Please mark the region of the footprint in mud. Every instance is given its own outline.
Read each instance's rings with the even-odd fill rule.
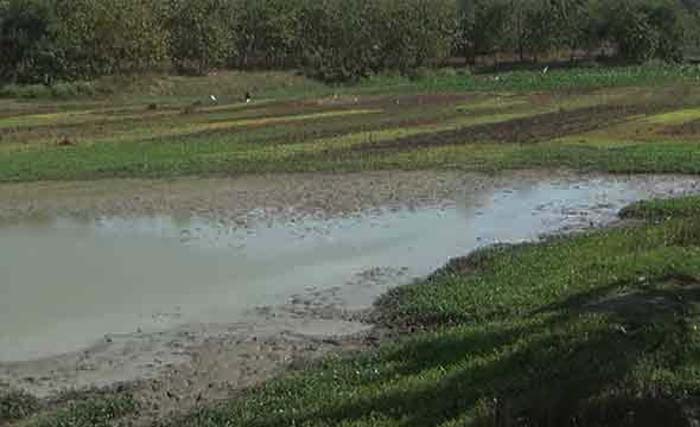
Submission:
[[[409,268],[405,266],[400,267],[373,267],[356,274],[353,278],[346,282],[346,285],[355,286],[364,286],[369,287],[402,282],[402,278],[408,273]]]

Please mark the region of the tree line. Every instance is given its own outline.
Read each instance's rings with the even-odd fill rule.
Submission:
[[[682,61],[684,46],[696,42],[699,24],[698,0],[279,0],[0,0],[0,82],[49,83],[58,80],[85,80],[104,75],[173,69],[181,73],[201,74],[216,68],[286,67],[303,69],[308,75],[327,81],[349,81],[387,70],[408,73],[418,68],[439,64],[447,58],[456,55],[472,60],[481,55],[509,53],[522,60],[535,60],[553,50],[590,50],[609,45],[626,61],[642,62],[656,58],[666,61]]]
[[[537,56],[556,49],[564,49],[571,52],[596,50],[606,46],[612,47],[621,59],[639,63],[654,59],[675,62],[683,60],[683,49],[697,43],[700,4],[697,0],[469,0],[460,2],[460,30],[462,53],[468,58],[495,52],[513,52],[521,61],[528,57],[537,61]]]

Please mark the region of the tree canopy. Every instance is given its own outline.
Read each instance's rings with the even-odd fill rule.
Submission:
[[[0,82],[50,83],[55,80],[89,79],[102,75],[160,69],[171,69],[185,73],[203,73],[219,67],[295,67],[323,80],[334,81],[355,80],[387,69],[409,74],[416,68],[438,64],[451,56],[463,56],[471,60],[481,55],[510,54],[516,58],[535,61],[553,51],[576,51],[610,47],[625,61],[642,62],[652,59],[681,61],[684,47],[700,40],[700,0],[438,0],[0,0]]]

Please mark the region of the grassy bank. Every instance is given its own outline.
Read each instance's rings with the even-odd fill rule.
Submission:
[[[135,413],[139,409],[135,400],[128,394],[123,392],[119,393],[103,391],[88,392],[67,392],[51,401],[43,402],[32,396],[21,392],[0,393],[0,425],[6,425],[34,427],[108,427],[121,418]]]
[[[292,71],[267,71],[248,72],[222,71],[199,77],[158,74],[132,75],[104,77],[97,80],[68,83],[59,82],[52,85],[6,85],[0,87],[0,98],[32,100],[51,100],[58,101],[107,99],[120,102],[171,100],[183,101],[200,99],[211,94],[216,94],[225,101],[239,101],[247,90],[264,99],[305,98],[336,93],[363,94],[411,93],[429,91],[533,91],[575,89],[593,89],[636,86],[656,86],[683,83],[694,83],[700,81],[700,69],[694,65],[660,65],[606,67],[602,65],[552,68],[543,73],[545,65],[515,70],[496,71],[492,70],[482,72],[465,68],[419,69],[410,77],[393,74],[380,74],[353,84],[324,84]]]

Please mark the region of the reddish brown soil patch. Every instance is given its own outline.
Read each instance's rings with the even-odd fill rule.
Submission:
[[[66,137],[65,137],[61,139],[57,142],[58,147],[59,146],[65,147],[68,146],[72,146],[76,144],[73,141]]]
[[[413,136],[379,143],[368,146],[360,146],[355,149],[362,151],[379,151],[395,149],[408,149],[433,146],[455,145],[474,142],[488,142],[523,143],[545,141],[569,135],[573,135],[610,126],[625,120],[628,116],[650,112],[654,107],[640,106],[598,106],[568,111],[561,111],[501,122],[478,125],[453,130]]]
[[[440,106],[449,105],[460,102],[464,102],[475,99],[473,95],[468,95],[456,93],[432,93],[428,94],[407,95],[387,96],[342,96],[335,98],[324,99],[320,100],[306,101],[299,104],[304,106],[315,105],[320,105],[340,107],[367,108],[383,108],[421,106]]]
[[[448,117],[440,116],[432,117],[428,116],[418,117],[414,115],[406,118],[395,114],[391,116],[373,116],[371,121],[365,115],[346,116],[334,116],[312,120],[283,120],[276,122],[249,123],[244,126],[234,126],[221,129],[209,129],[196,131],[175,136],[168,136],[168,141],[198,137],[230,136],[263,128],[285,128],[284,136],[277,135],[261,136],[252,139],[256,143],[263,143],[279,145],[293,144],[327,138],[332,138],[359,132],[368,132],[368,139],[371,133],[387,129],[435,125]],[[147,140],[159,140],[164,138],[158,134]],[[323,111],[339,111],[337,110],[319,110]],[[310,112],[304,111],[305,114]]]
[[[658,132],[661,135],[676,137],[681,138],[696,137],[694,138],[700,137],[700,120],[694,120],[678,125],[674,125],[665,127]]]

